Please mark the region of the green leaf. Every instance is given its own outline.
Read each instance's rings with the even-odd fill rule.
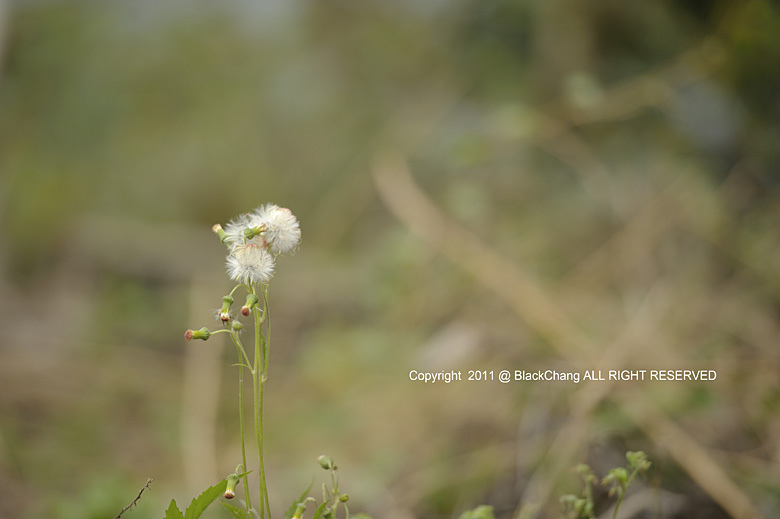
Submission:
[[[185,519],[181,512],[178,508],[175,500],[172,500],[165,514],[164,519]]]
[[[313,480],[300,495],[296,500],[295,499],[285,513],[284,519],[291,519],[295,513],[298,504],[305,500],[313,484],[314,480]]]
[[[227,503],[223,501],[222,504],[231,514],[234,519],[251,519],[251,515],[245,510],[241,508],[236,507]]]
[[[325,508],[326,508],[327,504],[328,503],[324,502],[323,503],[319,505],[317,509],[316,509],[312,519],[320,519]]]
[[[458,519],[494,519],[493,508],[492,506],[485,505],[481,505],[471,510],[465,511]]]
[[[184,519],[198,519],[205,509],[217,499],[224,494],[227,484],[227,480],[223,479],[222,481],[211,487],[210,487],[193,500],[187,509],[186,508]]]

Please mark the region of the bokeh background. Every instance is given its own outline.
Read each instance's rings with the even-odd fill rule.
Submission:
[[[271,497],[276,516],[311,481],[325,481],[315,459],[324,452],[336,458],[353,510],[398,519],[453,517],[479,503],[494,505],[498,517],[559,517],[558,496],[582,489],[572,466],[587,461],[599,475],[622,463],[625,450],[645,450],[654,464],[648,477],[637,481],[625,506],[626,517],[777,517],[780,503],[780,9],[769,1],[410,1],[5,1],[0,14],[0,518],[113,518],[151,476],[151,489],[127,517],[161,517],[171,497],[182,503],[235,468],[238,457],[233,349],[220,336],[205,343],[185,343],[185,328],[218,327],[213,314],[230,285],[223,271],[223,249],[209,228],[268,201],[290,208],[301,220],[304,241],[296,254],[279,260],[271,289],[273,345],[266,420]],[[409,380],[409,370],[661,369],[717,369],[716,382],[468,382],[426,385]],[[611,502],[601,490],[596,497],[600,514]]]

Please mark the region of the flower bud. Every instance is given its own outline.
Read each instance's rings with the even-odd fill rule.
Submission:
[[[266,227],[264,223],[262,225],[254,227],[249,227],[244,230],[244,234],[247,240],[248,241],[264,232]]]
[[[208,340],[211,334],[208,329],[205,327],[199,330],[195,331],[189,329],[184,333],[185,340],[189,341],[195,339]]]
[[[235,490],[237,485],[239,481],[239,476],[236,472],[227,477],[227,484],[226,489],[223,496],[227,499],[231,499],[235,497]]]
[[[228,238],[227,234],[225,232],[220,224],[216,224],[212,227],[212,231],[216,234],[217,234],[220,239],[222,243],[225,243]]]
[[[349,500],[349,496],[347,494],[343,494],[339,497],[339,501],[343,503],[345,503]]]
[[[335,470],[336,468],[333,460],[330,456],[324,455],[318,456],[318,461],[322,468],[326,470]]]
[[[251,293],[247,295],[245,305],[241,309],[241,314],[246,317],[250,316],[251,309],[255,307],[259,302],[258,297],[254,294]]]
[[[243,329],[243,325],[240,321],[236,320],[235,320],[231,323],[231,327],[233,331],[239,332]]]

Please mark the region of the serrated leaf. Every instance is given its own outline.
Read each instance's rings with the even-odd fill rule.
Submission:
[[[287,510],[284,515],[284,519],[291,519],[295,513],[298,504],[304,500],[305,500],[313,484],[314,480],[313,480],[300,495],[297,499],[293,501],[291,505]]]
[[[184,519],[198,519],[208,506],[224,494],[227,484],[227,480],[223,479],[222,481],[211,487],[210,487],[193,500],[185,512]]]
[[[184,519],[184,516],[178,508],[176,502],[172,499],[170,504],[165,514],[164,519]]]
[[[251,519],[250,513],[243,509],[229,504],[223,501],[222,504],[231,514],[234,519]]]

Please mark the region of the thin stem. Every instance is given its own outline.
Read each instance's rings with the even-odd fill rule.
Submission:
[[[268,377],[268,372],[270,349],[270,316],[268,300],[268,285],[265,285],[262,290],[264,311],[263,312],[263,319],[266,320],[266,330],[264,346],[264,362],[263,383]]]
[[[264,376],[259,378],[259,416],[261,433],[260,438],[260,452],[264,453],[264,437],[262,433],[263,429],[264,415],[264,385],[266,377]],[[265,502],[265,506],[269,519],[271,518],[269,498],[267,486],[265,478],[264,459],[262,453],[259,460],[260,464],[260,472],[263,479],[263,493],[261,497]],[[268,359],[267,350],[267,344],[264,337],[263,340],[262,338],[263,347],[266,351],[264,358]],[[265,371],[267,372],[267,367]]]
[[[242,367],[246,367],[252,371],[254,370],[249,359],[247,354],[240,340],[235,332],[230,331],[230,335],[233,342],[236,346],[238,350],[239,360],[238,366]]]
[[[260,415],[262,408],[259,404],[259,391],[262,391],[262,387],[259,383],[259,372],[255,363],[255,368],[252,374],[253,380],[254,425],[258,451],[259,469],[259,486],[260,490],[259,515],[261,519],[265,519],[265,502],[264,497],[265,478],[263,466],[262,437],[263,433],[262,428],[262,421]],[[256,349],[255,356],[255,361],[257,364],[259,352]]]
[[[266,327],[265,334],[261,334],[261,348],[263,352],[263,374],[260,380],[260,412],[261,432],[263,427],[264,415],[264,385],[268,377],[270,353],[270,314],[268,300],[268,285],[262,285],[263,305],[263,312],[261,321],[266,321]],[[269,519],[271,518],[268,490],[265,478],[264,461],[261,459],[260,467],[263,478],[263,486],[264,494],[262,498],[265,500],[265,507],[268,512]],[[260,442],[261,448],[264,448],[264,436],[261,434]],[[258,328],[261,328],[261,323],[258,323]]]
[[[267,361],[268,357],[266,341],[262,331],[262,323],[267,314],[267,299],[265,289],[263,295],[264,306],[262,316],[259,309],[255,308],[253,312],[255,328],[255,343],[253,379],[253,387],[255,418],[255,431],[258,451],[260,515],[261,519],[270,518],[270,507],[265,475],[264,464],[263,420],[264,400],[264,384],[267,374]],[[254,285],[251,290],[256,294]]]
[[[616,519],[618,511],[627,492],[628,487],[630,486],[638,471],[635,469],[627,480],[625,485],[620,490],[618,498],[613,514],[612,519]]]
[[[235,333],[231,333],[231,337],[238,350],[239,366],[239,389],[238,396],[239,418],[241,442],[241,448],[243,469],[242,472],[246,472],[247,462],[246,456],[245,439],[244,409],[243,400],[243,389],[244,385],[243,381],[244,367],[242,363],[242,353],[245,358],[246,354],[238,338]],[[245,496],[247,509],[251,509],[251,499],[248,484],[248,476],[244,474],[243,479]]]

